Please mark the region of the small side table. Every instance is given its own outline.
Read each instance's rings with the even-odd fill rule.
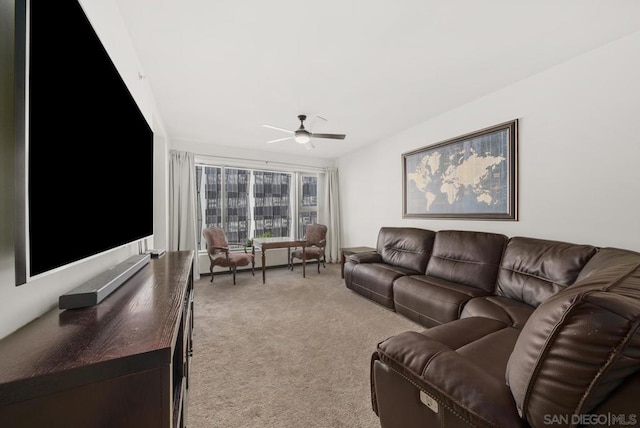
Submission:
[[[366,247],[351,247],[347,248],[341,248],[340,253],[341,251],[341,256],[340,260],[341,264],[341,276],[344,280],[344,265],[347,256],[349,256],[353,254],[376,251],[376,248]]]

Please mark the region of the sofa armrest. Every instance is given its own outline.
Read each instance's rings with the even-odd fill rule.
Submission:
[[[366,252],[364,253],[359,253],[350,255],[348,259],[349,261],[357,264],[364,263],[383,263],[382,257],[379,253],[375,252]]]
[[[372,359],[381,361],[403,378],[433,398],[444,408],[450,410],[474,426],[490,426],[511,427],[520,426],[524,423],[517,412],[515,403],[509,388],[503,379],[497,379],[484,371],[470,360],[462,356],[445,345],[417,332],[408,331],[394,336],[380,343]],[[373,395],[379,395],[385,391],[376,391],[374,386]]]

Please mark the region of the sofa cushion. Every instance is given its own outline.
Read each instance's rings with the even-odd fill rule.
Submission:
[[[477,317],[484,317],[500,321],[510,326],[521,330],[535,308],[525,303],[512,299],[500,296],[487,296],[470,299],[464,306],[460,318]]]
[[[381,263],[348,263],[345,267],[345,282],[348,288],[368,298],[389,308],[394,308],[393,293],[393,283],[397,278],[416,272],[411,270],[404,268]]]
[[[381,256],[383,262],[390,265],[412,270],[420,274],[424,272],[430,257],[434,240],[435,232],[428,230],[416,228],[382,227],[379,232],[376,249]]]
[[[596,271],[580,282],[552,297],[537,308],[526,323],[517,341],[507,367],[506,378],[520,413],[533,426],[543,426],[545,415],[566,415],[570,418],[590,413],[606,400],[608,396],[626,383],[629,377],[640,372],[640,260],[634,265],[612,266]],[[619,397],[624,402],[632,397]]]
[[[393,286],[393,296],[396,311],[426,327],[436,326],[459,318],[462,308],[467,301],[474,297],[486,295],[487,293],[481,289],[452,282],[439,278],[422,275],[414,275],[397,278]]]
[[[514,237],[509,240],[501,262],[497,282],[496,295],[507,297],[527,304],[536,307],[553,295],[575,282],[580,272],[592,256],[596,253],[597,249],[590,245],[581,245],[563,242],[521,237]]]
[[[504,329],[509,326],[504,323],[496,320],[488,319],[465,319],[463,320],[456,320],[449,323],[424,330],[420,333],[426,336],[441,343],[454,350],[461,348],[472,342],[476,341],[497,331]]]
[[[597,274],[604,274],[608,276],[610,274],[603,271],[622,270],[635,267],[640,261],[640,253],[628,250],[608,247],[599,249],[595,255],[591,258],[580,272],[576,281],[576,283],[580,282],[585,279]]]
[[[509,357],[520,332],[518,329],[510,328],[508,324],[495,320],[480,318],[467,318],[463,320],[458,320],[423,331],[422,334],[435,340],[445,345],[459,354],[472,361],[486,372],[498,379],[503,379]]]
[[[500,234],[479,232],[446,230],[436,232],[432,255],[426,270],[426,275],[480,289],[490,293],[494,292],[498,269],[504,248],[507,242],[507,236]]]

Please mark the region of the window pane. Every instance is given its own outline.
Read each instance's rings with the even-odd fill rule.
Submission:
[[[200,231],[207,227],[222,227],[222,201],[221,197],[222,185],[222,169],[218,167],[198,166],[196,168],[197,212],[198,213],[197,224],[198,230]],[[198,232],[198,248],[202,249],[206,249],[206,244],[202,238],[202,234]]]
[[[268,172],[260,171],[254,171],[254,187],[253,191],[254,203],[255,237],[263,236],[284,237],[290,236],[290,207],[291,175],[287,173]]]
[[[250,171],[248,170],[225,168],[225,226],[224,228],[227,239],[230,243],[238,243],[243,244],[249,239],[249,185]]]
[[[301,175],[300,178],[300,205],[298,215],[298,238],[303,238],[305,235],[306,224],[316,224],[318,220],[317,204],[318,202],[317,193],[317,176]]]
[[[313,176],[301,176],[302,186],[301,205],[304,207],[313,207],[317,208],[317,177]]]

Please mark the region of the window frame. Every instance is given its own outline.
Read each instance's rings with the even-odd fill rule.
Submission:
[[[241,169],[250,171],[249,176],[249,201],[247,205],[249,226],[248,231],[248,239],[253,239],[256,231],[254,210],[255,206],[254,188],[255,182],[254,171],[291,174],[289,193],[289,237],[292,238],[301,235],[300,225],[300,216],[302,212],[316,212],[316,219],[320,214],[320,198],[319,191],[321,174],[325,173],[325,168],[319,168],[304,166],[289,165],[278,167],[267,162],[265,167],[265,162],[237,162],[230,163],[196,157],[195,168],[202,167],[212,167],[221,169],[221,224],[224,229],[226,221],[226,178],[225,169]],[[306,207],[302,209],[302,189],[304,176],[312,176],[316,178],[316,206],[312,208]],[[206,217],[202,208],[196,214],[196,223],[200,224],[202,228],[206,227]],[[199,252],[205,252],[201,231],[198,232],[199,247]],[[232,250],[242,251],[242,247],[232,248]],[[206,198],[200,200],[206,202]],[[197,221],[201,217],[201,222]]]

